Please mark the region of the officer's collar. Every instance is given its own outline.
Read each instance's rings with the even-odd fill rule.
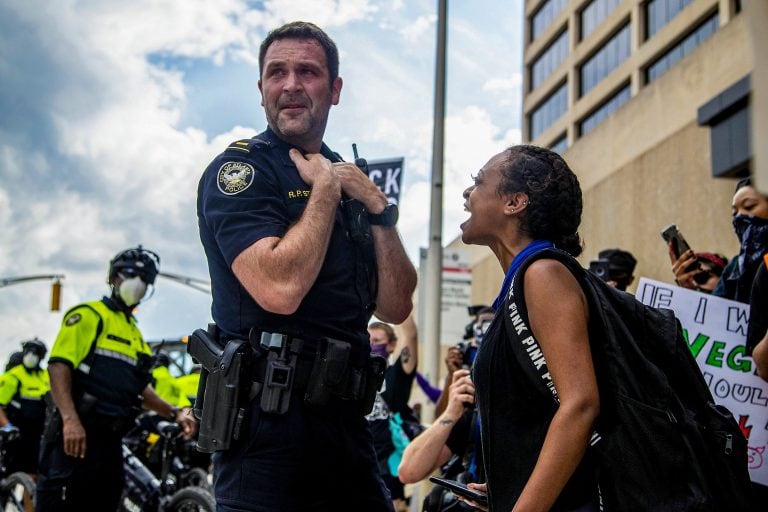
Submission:
[[[282,149],[280,154],[286,164],[293,165],[293,164],[288,155],[288,150],[295,147],[283,140],[268,126],[265,131],[257,137],[257,138],[270,144],[270,146],[276,147]],[[338,155],[334,152],[323,142],[321,146],[320,154],[321,154],[333,162],[337,162],[341,160]],[[305,152],[301,150],[303,154]]]
[[[104,296],[101,301],[110,309],[116,312],[120,312],[124,314],[128,318],[134,318],[132,314],[133,308],[127,308],[120,304],[116,301],[110,297]]]

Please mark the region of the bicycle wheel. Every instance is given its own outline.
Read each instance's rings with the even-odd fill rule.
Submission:
[[[22,472],[15,472],[0,481],[0,491],[2,511],[7,512],[33,512],[35,507],[35,484],[31,477],[27,474]]]
[[[181,479],[182,487],[199,487],[209,491],[213,490],[209,481],[207,472],[200,468],[193,468],[182,475]]]
[[[216,508],[215,500],[211,493],[199,487],[187,487],[181,489],[174,494],[165,510],[169,512],[215,512]]]

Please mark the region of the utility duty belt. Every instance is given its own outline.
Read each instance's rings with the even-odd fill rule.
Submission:
[[[292,402],[303,395],[303,402],[310,407],[323,407],[333,398],[350,401],[356,405],[362,414],[367,414],[372,409],[376,394],[383,381],[386,360],[378,356],[369,356],[364,359],[353,357],[352,345],[348,342],[327,338],[307,340],[280,333],[274,333],[252,329],[248,339],[231,339],[221,346],[218,328],[211,323],[207,332],[201,329],[196,330],[188,340],[188,353],[203,366],[193,414],[200,420],[197,450],[208,453],[228,449],[233,439],[239,439],[250,402],[261,392],[259,406],[264,413],[285,414]]]

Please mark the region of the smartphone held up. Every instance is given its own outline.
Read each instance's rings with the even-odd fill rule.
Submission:
[[[671,247],[676,259],[679,259],[687,251],[692,249],[675,224],[671,224],[661,231],[661,235],[665,242]],[[685,269],[685,272],[692,272],[700,268],[699,262],[695,261]]]

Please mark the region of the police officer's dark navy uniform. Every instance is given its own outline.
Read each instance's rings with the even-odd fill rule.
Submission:
[[[214,454],[214,480],[218,511],[312,511],[343,510],[390,511],[392,506],[378,471],[364,410],[370,407],[376,392],[374,365],[370,363],[367,323],[374,311],[387,321],[402,322],[410,311],[416,275],[394,227],[396,210],[356,166],[336,163],[341,159],[322,142],[328,110],[339,101],[342,82],[338,74],[338,50],[325,32],[310,23],[292,22],[270,32],[260,48],[260,90],[269,128],[257,137],[233,143],[207,167],[198,188],[198,222],[212,280],[213,318],[219,330],[219,346],[243,346],[242,340],[249,340],[255,361],[248,379],[242,418],[238,416],[229,448]],[[205,412],[210,403],[207,392],[222,374],[218,372],[205,375],[206,389],[201,425],[208,429]],[[200,445],[208,433],[200,430]],[[296,279],[288,273],[298,267]],[[299,239],[313,245],[294,243]]]
[[[360,250],[349,238],[342,210],[337,210],[335,223],[324,264],[314,285],[293,315],[275,315],[261,308],[242,287],[229,269],[234,258],[245,248],[264,236],[283,236],[290,225],[300,217],[310,192],[288,155],[290,147],[269,129],[253,139],[234,143],[209,165],[200,183],[198,198],[201,237],[208,259],[214,296],[213,315],[223,339],[248,337],[251,327],[258,326],[262,331],[292,332],[309,341],[303,356],[310,362],[314,357],[314,342],[325,335],[351,343],[354,361],[361,367],[369,352],[367,325],[374,299],[366,280],[374,268],[365,269]],[[378,478],[355,482],[341,475],[370,476],[369,467],[377,467],[364,417],[350,404],[335,400],[324,410],[306,411],[302,403],[303,390],[296,389],[292,397],[292,406],[284,417],[261,412],[256,398],[250,408],[250,435],[243,436],[231,449],[214,455],[217,503],[232,506],[261,506],[247,510],[309,510],[307,498],[325,498],[334,487],[339,504],[350,498],[350,493],[358,493],[372,500],[366,510],[388,510],[388,500],[375,501],[383,496]],[[280,474],[281,465],[298,462],[307,472],[300,487],[293,474]],[[264,502],[259,488],[283,489],[280,503]],[[336,422],[327,419],[339,415],[348,416],[348,430],[336,430]],[[323,145],[322,154],[331,161],[339,161],[339,157]],[[262,464],[242,464],[255,453]],[[315,483],[317,490],[301,487]],[[239,173],[239,178],[229,179],[231,173]],[[308,448],[304,453],[299,450],[302,445]],[[242,180],[228,187],[235,179]]]
[[[37,511],[113,510],[117,508],[123,485],[122,437],[133,425],[141,406],[164,410],[170,417],[175,411],[173,407],[159,399],[150,386],[152,361],[152,351],[144,340],[132,312],[158,273],[159,258],[153,253],[140,247],[119,253],[111,262],[108,281],[113,289],[112,296],[74,306],[66,313],[49,359],[53,401],[58,410],[50,403],[41,456],[40,475],[37,487]],[[66,436],[73,423],[84,434],[83,445],[73,445]]]
[[[45,403],[43,398],[50,388],[48,374],[40,365],[47,352],[45,344],[37,338],[22,343],[21,363],[9,369],[0,379],[0,426],[7,428],[12,425],[20,430],[20,438],[6,448],[5,468],[8,473],[23,471],[32,474],[37,474],[40,440],[45,419]]]

